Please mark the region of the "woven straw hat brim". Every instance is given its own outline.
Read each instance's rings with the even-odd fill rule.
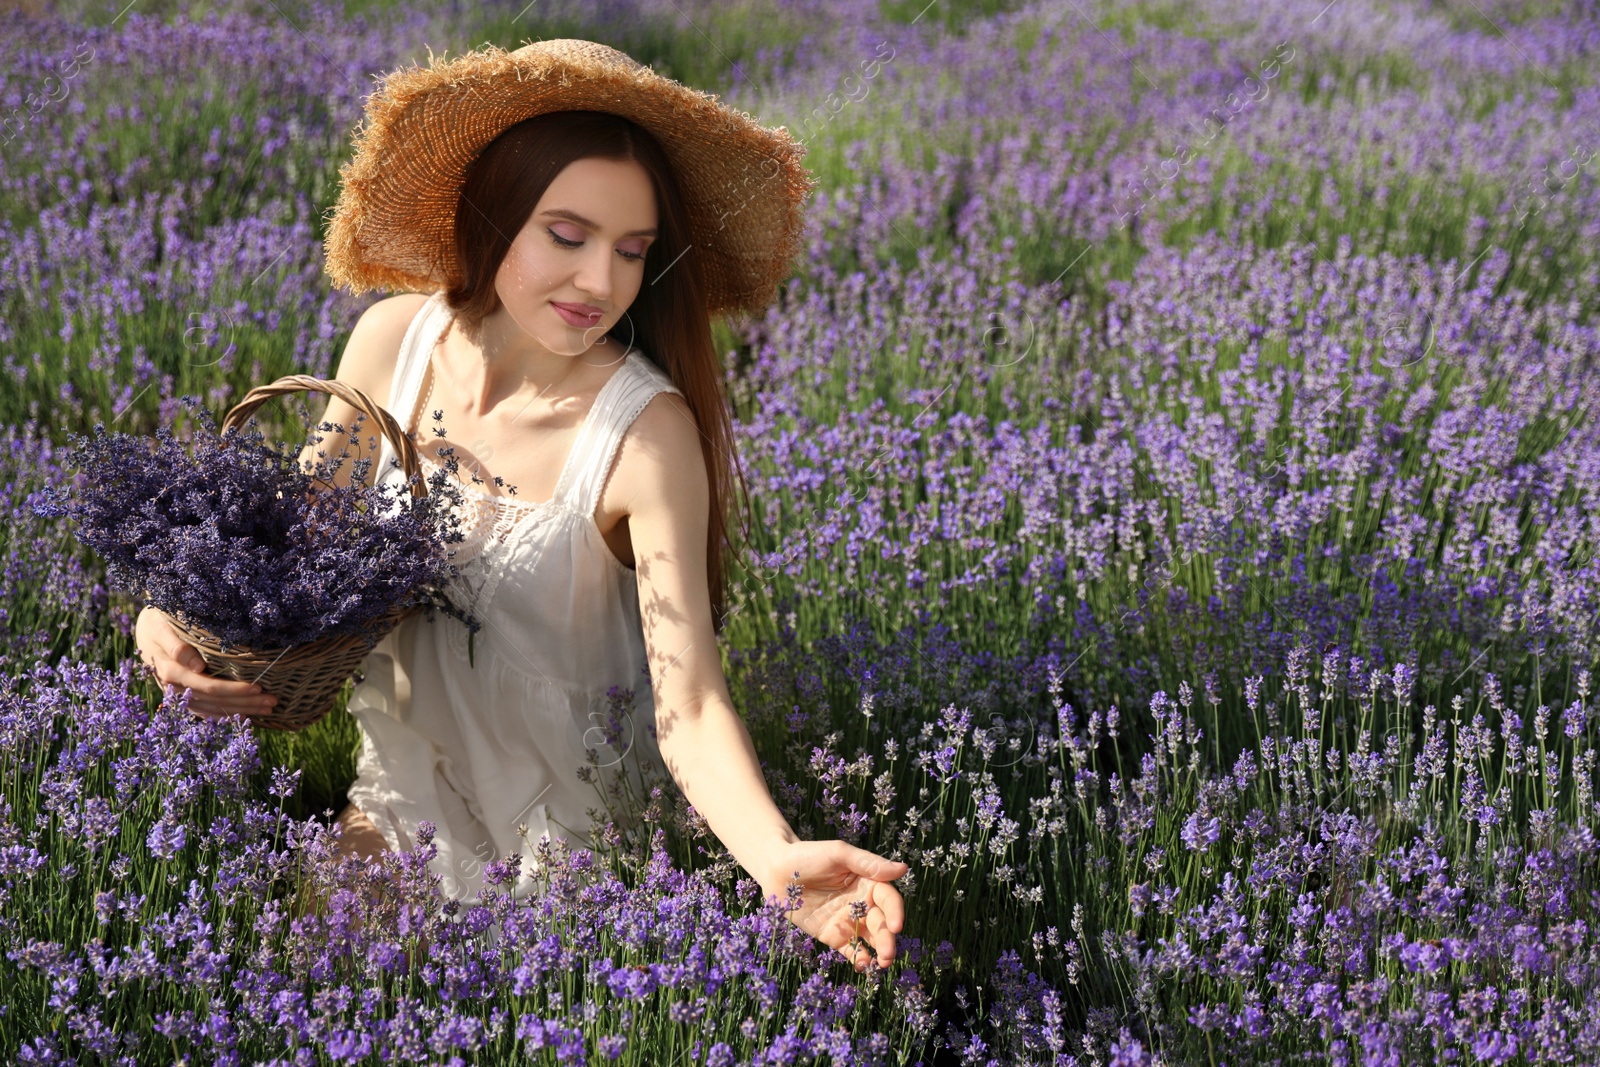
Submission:
[[[582,40],[552,40],[526,45],[512,52],[490,45],[447,62],[430,54],[428,67],[414,66],[391,72],[367,99],[365,120],[354,137],[354,157],[341,168],[342,189],[327,232],[325,269],[336,284],[357,293],[380,288],[434,292],[458,277],[453,232],[456,203],[469,163],[501,132],[526,118],[555,111],[594,110],[623,115],[654,133],[672,162],[688,212],[692,255],[699,256],[708,289],[708,314],[759,309],[771,302],[803,240],[803,203],[817,182],[800,163],[806,151],[783,127],[768,128],[709,94],[677,83],[605,45]]]

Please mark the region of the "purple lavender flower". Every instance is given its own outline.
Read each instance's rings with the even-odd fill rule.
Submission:
[[[1192,851],[1203,851],[1220,839],[1220,817],[1205,818],[1199,812],[1190,814],[1184,823],[1181,839],[1185,846]]]
[[[314,474],[301,471],[297,454],[270,446],[253,426],[219,436],[202,410],[197,432],[185,443],[167,429],[157,431],[155,442],[98,427],[92,438],[78,438],[74,455],[86,484],[69,495],[50,485],[35,506],[39,513],[71,517],[81,540],[104,557],[110,583],[216,635],[224,645],[263,649],[302,644],[319,637],[367,632],[392,608],[437,602],[435,591],[453,572],[448,544],[461,539],[451,502],[460,496],[445,468],[431,477],[430,492],[419,501],[383,485],[331,486],[322,471],[339,459],[320,460]]]

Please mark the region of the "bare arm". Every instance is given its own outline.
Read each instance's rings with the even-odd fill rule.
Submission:
[[[646,407],[624,446],[637,457],[633,470],[640,488],[629,496],[629,531],[634,545],[642,626],[646,640],[660,747],[669,769],[692,803],[743,867],[766,887],[773,879],[769,859],[774,846],[798,840],[768,792],[749,733],[733,706],[722,670],[720,652],[711,622],[705,551],[709,506],[708,484],[687,406],[676,395],[662,393]],[[674,462],[669,455],[687,446],[695,448],[694,462]]]
[[[765,783],[750,735],[729,694],[711,618],[705,547],[709,517],[709,484],[691,411],[679,396],[662,392],[645,407],[623,445],[631,450],[628,511],[661,753],[667,767],[696,811],[767,895],[783,900],[789,876],[799,872],[806,904],[790,918],[864,969],[866,957],[853,940],[858,933],[869,937],[883,966],[894,957],[894,934],[903,924],[903,902],[891,882],[909,868],[841,841],[809,842],[800,840],[777,807]],[[852,900],[867,903],[867,915],[858,923],[847,914]]]

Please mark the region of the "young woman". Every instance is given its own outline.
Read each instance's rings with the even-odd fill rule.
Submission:
[[[363,731],[357,778],[341,821],[345,851],[409,850],[420,821],[433,821],[444,892],[475,902],[486,862],[521,852],[524,895],[541,833],[582,843],[608,769],[663,763],[694,808],[766,894],[780,898],[797,875],[804,900],[792,920],[865,970],[872,950],[887,966],[903,921],[903,899],[892,884],[908,867],[840,841],[800,841],[773,802],[723,676],[717,638],[724,612],[726,526],[733,462],[731,423],[709,316],[768,304],[802,233],[801,201],[812,183],[790,138],[591,41],[543,41],[509,53],[494,48],[390,75],[371,99],[328,238],[330,275],[356,291],[380,286],[421,290],[377,301],[354,326],[337,377],[378,399],[413,432],[426,467],[441,465],[448,446],[468,484],[454,598],[483,622],[469,647],[465,627],[454,619],[413,617],[389,633],[369,657],[349,707]],[[259,714],[274,701],[257,686],[214,678],[158,611],[139,616],[137,644],[163,684],[192,689],[190,708],[202,715]],[[349,427],[356,412],[335,398],[324,418]],[[375,470],[401,479],[387,443]]]

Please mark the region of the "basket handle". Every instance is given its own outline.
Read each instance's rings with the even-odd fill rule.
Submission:
[[[420,500],[426,493],[425,479],[420,478],[420,461],[414,444],[393,416],[359,389],[337,380],[326,380],[307,375],[287,375],[270,383],[252,388],[241,401],[228,411],[221,424],[221,433],[242,426],[267,400],[297,392],[323,392],[342,399],[376,422],[384,436],[395,449],[412,495]]]

